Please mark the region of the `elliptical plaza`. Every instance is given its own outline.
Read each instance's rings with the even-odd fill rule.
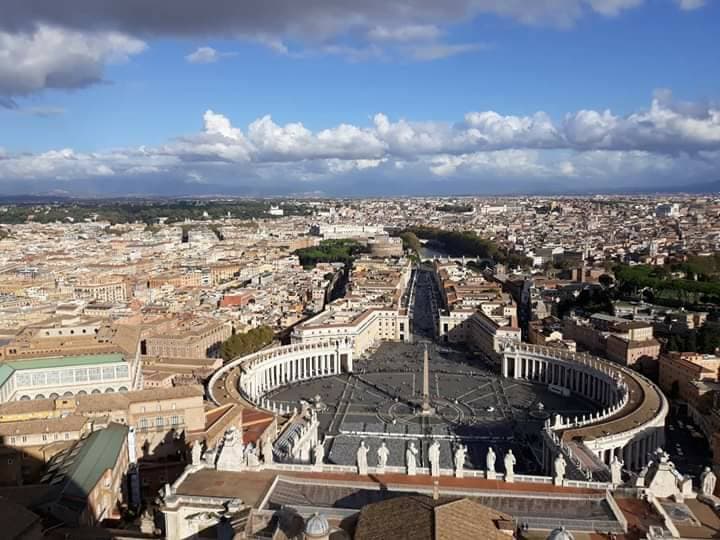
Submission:
[[[267,349],[226,364],[208,382],[208,396],[218,404],[241,403],[253,424],[267,426],[260,430],[247,426],[241,437],[231,431],[217,448],[194,447],[193,462],[172,486],[166,486],[162,504],[168,538],[183,538],[223,517],[243,515],[245,533],[276,528],[296,518],[305,523],[305,538],[349,538],[347,520],[372,503],[409,493],[458,498],[468,497],[511,518],[514,527],[548,533],[561,525],[577,533],[601,532],[627,535],[637,514],[670,502],[689,514],[719,503],[707,488],[715,482],[713,473],[707,471],[698,489],[678,471],[661,450],[668,402],[656,386],[638,373],[590,355],[528,344],[475,333],[486,331],[488,325],[467,321],[467,343],[438,343],[433,340],[435,318],[432,290],[415,290],[420,272],[415,270],[409,292],[412,335],[401,341],[383,341],[361,351],[350,337],[318,339]],[[665,518],[648,536],[660,537],[678,527],[670,515]],[[478,343],[494,343],[492,348],[477,347]]]

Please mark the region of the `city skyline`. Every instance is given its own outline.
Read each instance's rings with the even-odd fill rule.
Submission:
[[[124,2],[121,7],[82,2],[72,17],[39,3],[3,1],[4,15],[0,24],[0,106],[0,194],[65,194],[73,196],[157,195],[340,196],[583,193],[658,190],[716,191],[720,173],[720,80],[714,67],[719,60],[713,37],[720,31],[720,9],[716,1],[564,0],[541,2],[454,1],[441,7],[420,0],[354,4],[317,2],[303,10],[285,2],[206,3],[201,7],[177,2],[149,14],[138,2]]]

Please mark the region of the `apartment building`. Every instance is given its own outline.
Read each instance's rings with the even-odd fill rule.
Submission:
[[[521,342],[521,330],[517,326],[516,318],[497,315],[488,315],[479,310],[466,321],[467,328],[466,333],[468,346],[493,360],[497,360],[504,347],[510,344]]]
[[[112,303],[127,302],[130,297],[130,289],[125,278],[120,278],[96,283],[83,283],[75,285],[73,291],[74,298],[88,300],[93,300],[104,303]]]
[[[217,356],[222,343],[229,338],[232,333],[232,328],[230,324],[213,320],[190,319],[186,320],[173,321],[160,327],[144,339],[145,351],[146,355],[168,358],[205,358]]]
[[[659,356],[659,384],[661,388],[668,396],[685,402],[691,407],[697,410],[701,410],[708,405],[707,400],[712,391],[720,389],[720,356],[686,352],[668,352]]]
[[[76,439],[88,430],[114,422],[134,428],[136,449],[138,456],[157,457],[165,455],[175,455],[178,450],[184,450],[186,440],[200,437],[205,429],[204,390],[201,385],[169,387],[119,393],[75,396],[71,398],[47,399],[11,402],[0,405],[0,434],[4,443],[9,447],[39,456],[49,451],[43,449],[49,444]],[[24,422],[40,422],[28,428],[34,433],[13,433]],[[45,433],[36,433],[41,428]]]

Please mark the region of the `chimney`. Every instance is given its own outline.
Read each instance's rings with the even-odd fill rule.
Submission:
[[[433,500],[438,500],[439,498],[439,480],[435,479],[433,482]]]

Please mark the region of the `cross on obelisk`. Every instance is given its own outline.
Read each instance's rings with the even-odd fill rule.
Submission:
[[[424,353],[423,378],[423,391],[422,414],[433,414],[434,412],[430,404],[430,398],[429,365],[429,360],[428,349],[427,344],[425,344]]]

